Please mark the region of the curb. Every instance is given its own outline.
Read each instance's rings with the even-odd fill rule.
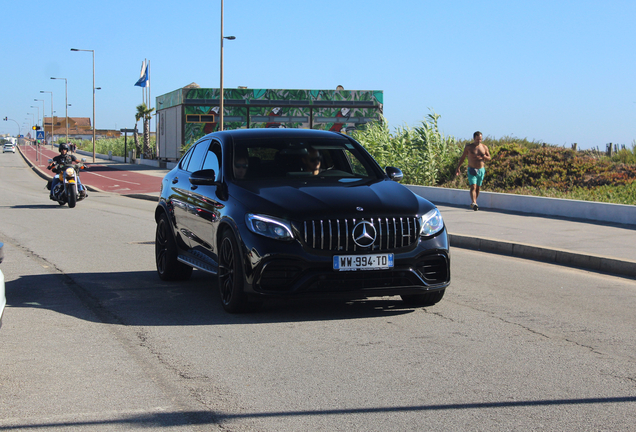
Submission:
[[[124,196],[130,198],[157,202],[158,200],[159,202],[159,196],[156,196],[148,194],[125,194],[121,196]]]
[[[636,278],[636,261],[621,260],[600,256],[582,254],[565,250],[520,243],[514,243],[494,239],[474,237],[449,233],[450,245],[455,247],[510,256],[566,266],[616,275]]]

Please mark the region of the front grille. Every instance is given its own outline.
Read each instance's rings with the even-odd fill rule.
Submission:
[[[384,218],[354,218],[332,219],[320,219],[304,221],[301,228],[304,242],[307,247],[318,250],[343,252],[356,251],[391,250],[406,247],[416,242],[419,235],[419,223],[417,217],[386,217]],[[376,234],[375,240],[371,245],[364,247],[359,246],[354,242],[353,235],[354,227],[362,221],[367,221],[372,224]]]

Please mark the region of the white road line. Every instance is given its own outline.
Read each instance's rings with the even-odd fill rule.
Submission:
[[[99,176],[110,180],[123,182],[132,184],[136,185],[140,185],[140,183],[130,182],[124,180],[111,178],[106,176],[91,172],[86,172],[81,174],[85,175],[87,174]]]

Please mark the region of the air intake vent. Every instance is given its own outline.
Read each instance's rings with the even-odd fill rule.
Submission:
[[[418,263],[417,270],[420,274],[427,284],[435,284],[448,282],[449,278],[447,258],[442,255],[433,255],[426,258]]]

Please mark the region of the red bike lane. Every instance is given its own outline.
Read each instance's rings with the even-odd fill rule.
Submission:
[[[131,164],[112,164],[92,163],[86,162],[88,168],[80,172],[81,183],[102,191],[116,193],[124,195],[133,194],[148,194],[159,195],[162,177],[142,173],[144,168]],[[45,174],[52,177],[53,173],[47,169],[49,159],[60,154],[55,151],[40,147],[36,153],[36,146],[20,146],[21,153],[32,165]],[[80,159],[85,156],[75,155]]]

